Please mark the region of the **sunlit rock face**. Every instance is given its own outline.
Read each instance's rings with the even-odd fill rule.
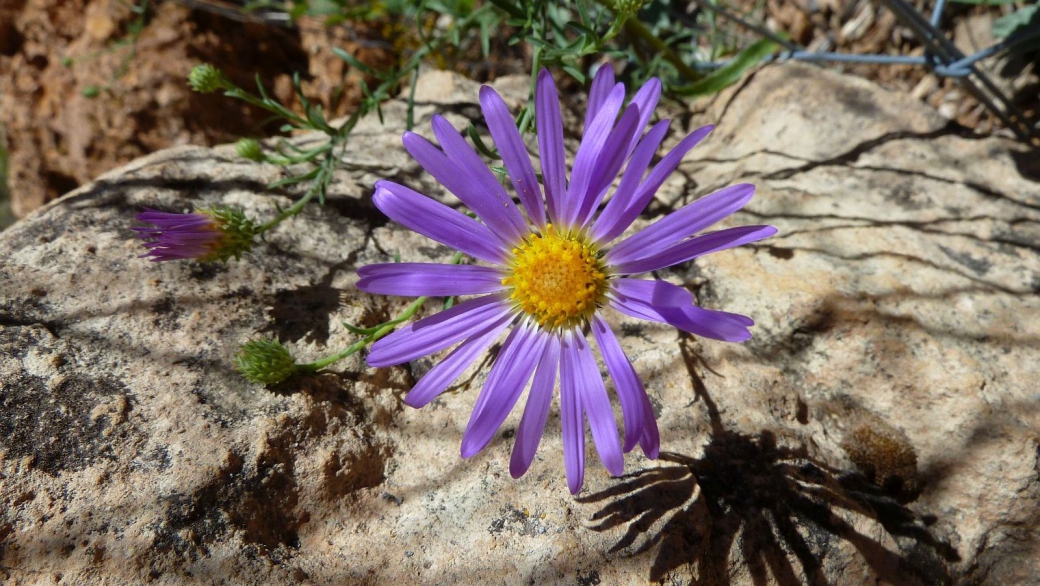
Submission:
[[[387,177],[442,198],[400,146],[406,107],[396,102],[360,127],[327,202],[280,226],[240,261],[223,264],[149,263],[131,230],[133,214],[144,206],[182,212],[195,205],[235,205],[262,221],[300,194],[264,188],[284,171],[238,159],[231,148],[181,148],[158,153],[111,173],[35,213],[0,235],[0,578],[6,583],[205,583],[284,584],[454,583],[703,584],[819,583],[836,584],[1030,583],[1040,572],[1038,449],[1040,357],[1040,187],[1035,154],[1007,139],[966,136],[917,103],[864,82],[809,67],[789,65],[764,69],[677,121],[719,125],[659,191],[651,216],[741,180],[758,185],[756,197],[730,224],[770,223],[781,231],[770,241],[713,255],[658,277],[690,288],[702,306],[750,315],[757,322],[751,342],[731,344],[678,335],[673,328],[609,316],[649,393],[661,425],[662,459],[627,455],[625,478],[611,478],[599,465],[589,466],[584,492],[572,499],[564,476],[557,406],[530,473],[516,481],[507,473],[516,412],[488,448],[468,461],[459,458],[459,444],[486,368],[474,369],[456,389],[421,411],[404,407],[402,396],[434,362],[421,359],[404,368],[369,370],[357,355],[322,374],[267,389],[245,382],[231,369],[237,346],[258,335],[277,337],[305,361],[339,350],[354,341],[341,322],[371,326],[399,312],[408,300],[366,296],[355,289],[357,266],[389,260],[447,262],[452,252],[388,222],[371,204],[371,185]],[[443,112],[458,129],[479,117],[475,84],[433,72],[419,81],[417,120]],[[527,79],[508,78],[496,86],[514,108],[526,97]]]

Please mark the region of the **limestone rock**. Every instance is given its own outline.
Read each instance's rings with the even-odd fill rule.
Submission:
[[[268,389],[242,381],[231,369],[236,346],[257,335],[277,336],[305,361],[333,352],[353,341],[341,322],[371,325],[397,313],[407,300],[366,296],[354,288],[356,267],[389,259],[445,261],[452,253],[387,221],[371,206],[371,184],[383,176],[440,195],[400,146],[404,106],[386,106],[387,127],[368,119],[358,129],[327,202],[278,227],[243,261],[213,266],[145,262],[129,228],[139,206],[181,211],[195,204],[230,204],[264,220],[299,194],[265,189],[283,170],[237,159],[230,148],[181,147],[146,157],[86,185],[0,234],[0,577],[6,583],[238,583],[243,584],[512,583],[837,584],[1040,583],[1040,483],[1038,461],[1040,350],[1040,176],[1035,153],[1005,139],[962,136],[929,109],[864,82],[808,67],[787,65],[763,69],[710,104],[700,117],[719,126],[663,187],[649,214],[659,214],[727,184],[748,180],[760,186],[755,200],[730,223],[773,223],[781,233],[769,242],[709,256],[660,277],[689,287],[705,307],[743,313],[757,320],[754,339],[741,345],[696,339],[662,326],[611,316],[660,416],[663,452],[657,462],[630,453],[623,478],[611,478],[590,453],[585,491],[575,500],[566,489],[556,407],[534,465],[520,481],[509,478],[508,460],[518,412],[486,450],[468,461],[458,457],[460,440],[485,371],[475,370],[456,389],[420,411],[404,407],[402,396],[432,361],[373,371],[355,356],[324,373]],[[459,78],[429,75],[418,90],[420,131],[435,111],[460,127],[478,115],[476,85]],[[510,104],[522,102],[527,85],[505,79]],[[885,480],[913,480],[913,492]]]

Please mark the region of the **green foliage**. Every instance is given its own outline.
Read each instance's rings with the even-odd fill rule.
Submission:
[[[993,23],[992,30],[994,37],[1001,38],[1010,37],[1017,33],[1024,33],[1031,28],[1034,30],[1040,29],[1040,2],[1020,9],[997,20]],[[1040,42],[1040,40],[1034,42]]]

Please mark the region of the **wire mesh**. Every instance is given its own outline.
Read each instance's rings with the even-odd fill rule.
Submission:
[[[996,116],[1021,140],[1040,146],[1040,121],[1031,120],[998,85],[977,66],[979,61],[1007,52],[1040,38],[1040,25],[1032,26],[982,50],[966,55],[951,42],[939,27],[946,5],[945,0],[937,0],[928,18],[906,0],[877,0],[884,6],[913,34],[924,49],[924,55],[901,55],[859,54],[824,51],[809,51],[762,25],[751,21],[714,2],[702,0],[692,0],[698,6],[778,44],[785,49],[775,59],[814,62],[830,62],[885,65],[906,65],[928,67],[936,76],[954,78],[982,104]],[[713,62],[700,64],[707,68],[721,67],[727,62]]]

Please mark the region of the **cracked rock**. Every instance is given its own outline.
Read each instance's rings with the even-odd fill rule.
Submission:
[[[1040,525],[1037,430],[1040,424],[1040,194],[1037,153],[1009,140],[963,135],[926,107],[867,82],[790,63],[761,69],[692,116],[719,126],[662,187],[651,213],[661,213],[730,183],[755,182],[758,195],[730,224],[771,223],[781,230],[773,240],[709,256],[658,276],[689,287],[705,307],[747,314],[757,322],[750,343],[728,344],[681,335],[671,328],[609,315],[650,394],[661,427],[662,459],[627,455],[625,478],[611,478],[590,452],[585,491],[575,500],[567,492],[556,406],[530,472],[512,480],[507,468],[518,412],[480,455],[462,461],[458,448],[486,367],[465,374],[456,388],[422,410],[406,408],[401,399],[428,363],[373,371],[356,355],[321,374],[266,388],[246,382],[231,370],[237,346],[260,334],[279,338],[303,362],[337,351],[354,341],[342,322],[371,326],[399,312],[408,300],[366,296],[355,289],[357,266],[392,260],[445,262],[452,253],[383,219],[370,201],[372,182],[385,176],[451,202],[400,147],[406,107],[397,101],[359,126],[326,202],[279,226],[241,260],[215,265],[146,262],[130,228],[137,208],[183,211],[195,205],[233,204],[260,221],[302,194],[265,188],[285,171],[238,159],[231,147],[184,147],[158,152],[98,178],[0,233],[0,574],[3,583],[322,584],[429,583],[760,583],[1037,584]],[[430,74],[420,79],[417,131],[427,135],[431,114],[442,113],[459,129],[478,116],[476,85],[448,74]],[[513,107],[526,99],[526,80],[497,82]]]

